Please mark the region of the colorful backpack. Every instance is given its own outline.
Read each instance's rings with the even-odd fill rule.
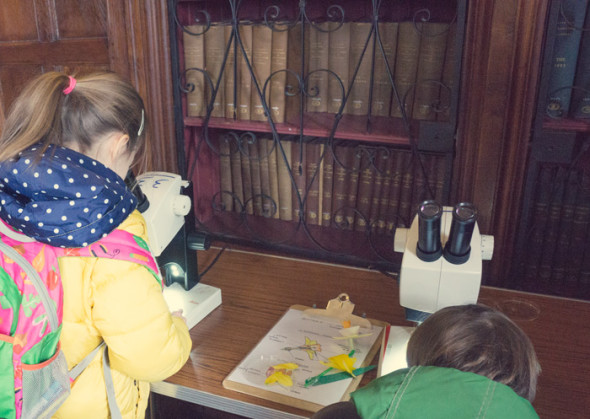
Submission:
[[[95,349],[78,365],[68,372],[67,363],[59,344],[63,312],[63,291],[58,262],[58,258],[71,256],[111,258],[131,261],[145,266],[161,284],[158,267],[145,241],[123,230],[115,230],[104,238],[84,248],[60,249],[37,242],[22,242],[0,233],[0,418],[38,418],[51,417],[69,395],[71,384],[90,362],[104,345],[105,355],[103,364],[110,408],[113,417],[120,416],[114,398],[106,348],[104,342]]]

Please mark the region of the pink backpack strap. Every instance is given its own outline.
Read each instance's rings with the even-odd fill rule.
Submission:
[[[159,269],[157,263],[146,242],[140,237],[123,230],[116,229],[105,237],[84,248],[78,248],[64,249],[64,256],[92,257],[107,258],[127,261],[139,264],[147,268],[161,285],[163,286]]]

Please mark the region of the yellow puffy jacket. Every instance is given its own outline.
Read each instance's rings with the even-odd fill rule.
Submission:
[[[107,345],[117,403],[123,418],[144,418],[149,395],[149,382],[163,380],[178,371],[187,360],[191,349],[191,341],[187,327],[183,319],[171,315],[162,295],[161,286],[145,267],[128,261],[88,257],[66,257],[59,261],[64,291],[63,323],[60,343],[70,369],[77,364],[89,353],[104,340]],[[99,351],[95,358],[72,385],[71,395],[55,414],[54,418],[108,418],[109,414],[102,364],[103,352]],[[134,211],[118,228],[139,236],[148,241],[145,222],[139,211]]]

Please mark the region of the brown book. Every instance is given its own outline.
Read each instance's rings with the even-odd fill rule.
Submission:
[[[340,81],[331,73],[328,78],[328,112],[333,113],[339,113],[348,88],[349,78],[350,31],[350,22],[345,22],[337,29],[339,22],[330,22],[328,61],[328,68],[337,75]]]
[[[392,89],[391,81],[393,77],[395,69],[395,57],[397,46],[398,22],[382,22],[378,25],[381,42],[383,47],[383,53],[378,43],[376,43],[375,48],[374,81],[374,85],[372,99],[372,114],[376,116],[381,116],[388,117],[390,114],[390,109]],[[387,68],[389,68],[392,78],[390,78]]]
[[[309,33],[309,43],[307,51],[309,56],[308,63],[308,72],[309,76],[307,79],[308,84],[307,91],[308,94],[306,108],[307,112],[327,112],[328,108],[328,74],[325,70],[329,67],[329,32],[329,22],[317,23],[317,25],[320,29],[310,26]]]
[[[395,167],[396,153],[394,149],[389,149],[389,154],[383,156],[387,156],[384,163],[385,167],[383,173],[381,192],[379,196],[379,209],[377,223],[376,222],[377,227],[376,232],[379,234],[383,234],[387,232],[387,225],[389,218],[389,200],[391,192],[391,185],[393,180],[392,171]]]
[[[276,123],[284,123],[285,119],[285,103],[286,99],[285,90],[287,77],[287,73],[284,71],[287,67],[288,32],[287,25],[281,24],[276,24],[272,34],[271,67],[271,74],[273,74],[270,84],[270,109],[273,121]]]
[[[391,155],[385,150],[379,150],[376,151],[374,159],[375,160],[374,177],[372,192],[372,196],[369,215],[369,224],[372,231],[377,232],[379,231],[379,226],[381,202],[382,196],[386,194],[384,189],[386,184],[385,180],[389,167],[389,162],[391,159]],[[390,186],[388,182],[386,186]]]
[[[281,143],[276,145],[276,147],[281,147],[276,149],[277,159],[278,188],[279,196],[279,215],[281,220],[290,221],[293,219],[292,187],[292,182],[290,174],[291,156],[291,142],[285,141],[281,141]]]
[[[261,167],[258,149],[259,140],[256,141],[248,145],[250,161],[250,166],[252,190],[252,196],[255,215],[263,215],[262,204],[262,192]]]
[[[375,169],[367,152],[362,152],[360,160],[359,175],[356,205],[357,212],[362,216],[356,213],[355,231],[366,231],[370,224],[370,214],[372,202],[373,185],[375,176],[374,170]]]
[[[215,89],[221,76],[223,78],[222,68],[225,50],[225,25],[221,24],[212,24],[205,33],[205,62],[207,73],[211,79],[213,86],[213,92],[208,83],[206,84],[207,92],[207,97],[210,104],[213,100],[213,105],[211,113],[211,117],[225,117],[224,100],[224,83],[220,82],[217,92]]]
[[[300,220],[305,214],[305,204],[307,188],[306,187],[307,176],[306,165],[306,142],[293,141],[291,144],[292,145],[291,156],[291,168],[296,188],[293,188],[292,192],[293,220],[296,221]]]
[[[412,155],[409,155],[409,164],[406,165],[406,168],[402,175],[402,180],[400,194],[400,198],[398,214],[406,227],[410,227],[413,218],[412,209],[412,195],[414,184],[414,179],[415,167],[417,163]]]
[[[224,84],[225,98],[224,102],[225,106],[225,117],[228,119],[236,119],[237,117],[236,111],[237,95],[237,86],[236,84],[237,70],[235,58],[235,47],[237,43],[234,37],[234,40],[229,48],[228,54],[225,66],[224,75]],[[225,45],[227,46],[230,41],[233,29],[233,25],[225,25],[224,29]]]
[[[405,181],[411,181],[411,179],[404,179],[407,171],[411,172],[411,168],[407,167],[411,156],[408,152],[401,150],[397,150],[395,153],[395,163],[392,169],[392,176],[390,198],[389,196],[388,215],[389,215],[387,229],[389,233],[393,231],[395,227],[409,227],[406,223],[407,219],[399,218],[403,216],[401,212],[402,206],[402,186]],[[404,193],[408,194],[408,188]]]
[[[238,120],[251,120],[251,109],[250,105],[252,86],[252,76],[248,67],[248,63],[252,64],[252,33],[253,25],[248,23],[240,23],[238,29],[245,54],[239,46],[238,48],[237,55],[238,85]]]
[[[345,228],[347,223],[346,216],[346,211],[348,204],[347,186],[348,182],[348,176],[352,152],[352,147],[338,145],[334,149],[335,157],[333,163],[333,181],[332,204],[332,222],[341,228]]]
[[[239,200],[239,205],[236,201],[233,205],[235,212],[242,212],[244,203],[245,203],[244,196],[242,173],[242,156],[240,151],[236,150],[230,154],[231,171],[232,189],[233,193],[237,200]]]
[[[421,154],[414,156],[414,160],[412,165],[413,175],[412,196],[411,194],[410,202],[409,223],[411,223],[417,211],[418,205],[422,202],[428,199],[431,199],[428,192],[428,184],[424,172],[428,173],[428,159],[425,155]],[[424,171],[422,170],[422,166],[424,166]]]
[[[268,140],[264,138],[260,138],[257,140],[258,150],[258,156],[260,172],[259,175],[260,179],[261,193],[260,197],[262,210],[261,215],[265,217],[272,217],[274,209],[272,204],[270,180],[269,161],[269,155],[267,147],[268,143]]]
[[[448,30],[448,23],[423,22],[422,27],[422,31],[418,61],[418,69],[413,107],[413,118],[423,120],[436,120],[439,106],[440,92],[440,83],[442,76],[446,49]]]
[[[447,166],[447,156],[434,156],[434,163],[435,165],[433,178],[434,182],[434,186],[435,200],[440,203],[444,203],[445,191],[445,185]]]
[[[333,184],[334,184],[334,160],[332,152],[328,146],[324,146],[323,152],[322,169],[322,193],[320,197],[322,203],[321,218],[322,218],[321,225],[326,227],[330,227],[332,216]]]
[[[347,203],[348,207],[346,214],[347,223],[350,229],[354,229],[356,216],[354,209],[357,208],[358,202],[358,194],[361,162],[362,154],[356,145],[355,147],[350,147],[350,161],[351,165],[349,166],[350,170],[348,174],[347,191]]]
[[[274,206],[272,216],[277,219],[279,218],[279,205],[280,201],[279,190],[279,182],[277,162],[277,148],[272,137],[265,140],[267,141],[266,148],[268,158],[268,166],[270,189],[270,196],[274,202]]]
[[[267,121],[267,115],[265,114],[264,105],[268,106],[270,89],[269,88],[263,93],[264,84],[269,77],[271,72],[271,57],[273,32],[271,28],[263,24],[255,24],[252,29],[252,69],[257,83],[252,85],[251,96],[251,120],[256,121]],[[258,85],[258,90],[255,86]]]
[[[220,173],[220,191],[221,193],[220,198],[225,211],[232,211],[233,207],[233,199],[231,195],[233,191],[232,182],[231,159],[230,143],[223,137],[219,142],[219,151]]]
[[[298,79],[295,74],[303,81],[305,70],[302,66],[304,63],[302,59],[303,50],[302,31],[301,23],[296,24],[288,30],[288,41],[287,64],[288,70],[286,80],[286,90],[288,94],[285,99],[286,101],[285,119],[288,123],[299,126],[303,111],[304,96]]]
[[[204,116],[206,112],[206,99],[205,76],[199,71],[190,69],[197,69],[204,70],[205,66],[204,45],[204,25],[191,25],[186,28],[192,33],[183,32],[183,42],[184,52],[186,81],[187,85],[192,86],[190,90],[187,94],[187,116],[200,117]]]
[[[313,141],[305,144],[306,170],[306,181],[309,185],[306,197],[306,222],[312,225],[316,225],[320,224],[320,190],[321,182],[320,169],[321,143]]]
[[[452,98],[454,90],[457,89],[456,76],[455,74],[458,57],[456,57],[456,35],[457,27],[456,23],[450,23],[446,44],[445,59],[442,76],[442,84],[440,94],[440,111],[437,116],[437,120],[442,121],[449,121],[450,117]]]
[[[368,22],[352,22],[350,32],[349,76],[352,83],[347,105],[347,112],[353,115],[367,115],[369,107],[369,98],[372,56],[374,37],[372,37],[365,51],[364,48],[371,30],[372,24]]]
[[[416,78],[418,63],[418,57],[420,45],[420,32],[417,30],[413,21],[405,21],[399,23],[398,32],[398,43],[396,51],[394,82],[399,98],[399,102],[394,94],[392,98],[391,112],[391,116],[401,118],[402,114],[400,103],[404,103],[405,114],[409,119],[412,115],[413,93],[413,89]]]
[[[586,245],[590,234],[588,227],[590,224],[590,173],[585,173],[582,171],[576,171],[577,179],[579,183],[579,188],[573,215],[571,240],[569,246],[568,257],[566,265],[566,284],[574,283],[579,279],[582,286],[581,275],[582,262],[584,259],[584,250],[586,247],[586,251],[590,257],[590,246]]]
[[[252,177],[250,151],[250,144],[245,140],[242,145],[241,165],[241,169],[243,189],[245,212],[250,215],[254,214],[253,192],[252,183]]]

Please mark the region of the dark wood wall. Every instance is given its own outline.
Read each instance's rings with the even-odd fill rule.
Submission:
[[[469,2],[455,163],[452,184],[452,201],[472,201],[480,210],[480,230],[495,237],[494,260],[484,265],[484,281],[489,284],[502,286],[509,275],[528,153],[533,114],[538,84],[542,39],[548,0],[485,0]],[[146,101],[151,124],[151,169],[176,171],[176,157],[166,0],[1,0],[0,5],[0,128],[7,108],[24,82],[32,76],[51,69],[75,70],[110,69],[125,75],[134,83]]]

